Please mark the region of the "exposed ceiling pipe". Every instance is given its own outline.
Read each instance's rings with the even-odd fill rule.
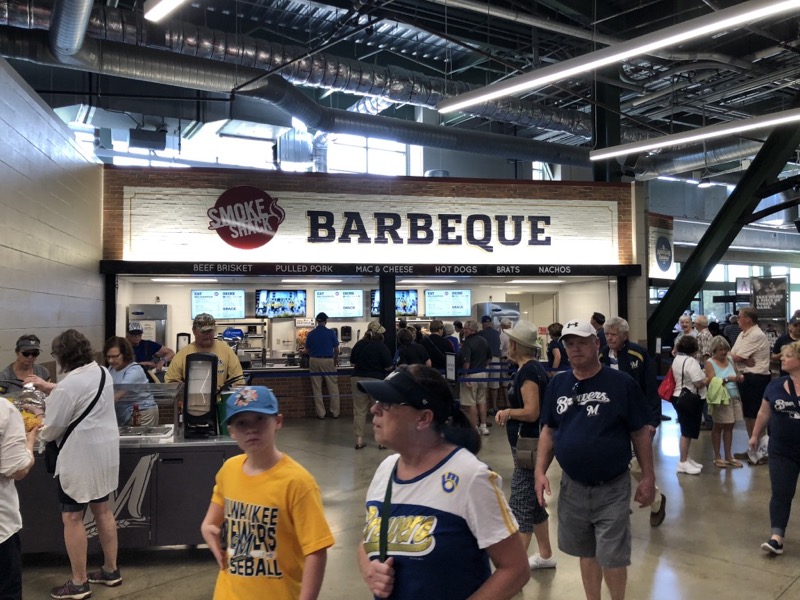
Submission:
[[[51,49],[56,56],[73,55],[80,49],[84,41],[93,4],[93,0],[55,0],[52,13],[49,41]]]
[[[208,89],[198,85],[188,87],[226,93],[243,82],[263,75],[265,69],[275,68],[298,56],[294,51],[305,53],[305,49],[272,44],[253,38],[231,35],[218,31],[173,23],[157,28],[145,30],[134,13],[100,6],[94,10],[90,23],[90,34],[105,39],[114,39],[128,44],[145,40],[158,47],[197,57],[197,79],[213,79],[215,84]],[[446,93],[457,93],[467,85],[400,69],[385,68],[358,61],[343,59],[325,54],[319,54],[294,64],[282,72],[283,76],[296,83],[373,96],[393,101],[430,107]],[[508,98],[475,108],[475,115],[528,127],[567,132],[589,138],[591,134],[591,121],[588,115],[575,111],[543,108],[530,101]],[[0,1],[0,24],[4,21],[18,27],[47,29],[50,13],[34,6],[32,0]],[[172,68],[171,54],[139,46],[135,55],[142,60],[153,61],[167,75]],[[646,137],[643,131],[628,129],[623,131],[622,140],[629,141]],[[231,77],[232,71],[238,74],[248,73],[248,77]],[[219,84],[224,80],[237,82],[225,87]],[[661,174],[668,174],[670,166],[658,169]],[[9,58],[22,58],[10,50]],[[547,162],[556,162],[550,159],[538,158]],[[117,74],[124,78],[132,75]],[[276,48],[284,54],[275,53]]]
[[[634,168],[637,181],[646,181],[662,176],[667,176],[705,168],[707,166],[721,164],[754,156],[762,146],[762,142],[741,140],[738,144],[733,145],[729,144],[722,145],[707,144],[706,149],[688,154],[661,156],[657,158],[651,157],[643,157],[638,160]]]
[[[588,149],[483,132],[423,124],[405,120],[356,113],[322,107],[281,77],[274,75],[262,81],[262,85],[243,91],[241,95],[273,103],[309,126],[327,132],[377,137],[417,145],[526,160],[581,166],[589,166]],[[261,74],[261,70],[200,59],[147,48],[138,48],[110,42],[101,42],[92,38],[87,39],[79,52],[60,63],[50,52],[43,32],[1,28],[0,33],[0,52],[4,56],[51,66],[60,66],[83,71],[211,92],[226,92]]]
[[[530,26],[572,37],[609,46],[620,43],[621,39],[594,32],[583,28],[565,25],[546,19],[527,14],[522,14],[517,11],[508,10],[469,0],[428,0],[429,2],[451,8],[458,8],[474,12],[488,17],[499,18],[512,22]],[[744,64],[732,57],[719,53],[705,53],[670,51],[653,52],[652,55],[670,61],[684,61],[706,60],[720,63],[721,68],[733,64],[747,67],[751,65]]]

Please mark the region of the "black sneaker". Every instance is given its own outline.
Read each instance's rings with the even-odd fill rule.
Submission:
[[[110,572],[101,567],[101,569],[88,575],[88,581],[93,584],[101,584],[110,587],[114,587],[119,585],[122,583],[122,579],[119,568]]]
[[[650,523],[651,527],[659,527],[663,522],[665,518],[666,510],[666,497],[662,492],[661,496],[661,500],[660,509],[656,512],[651,511],[650,518]]]
[[[769,539],[768,541],[761,544],[761,549],[771,554],[777,555],[781,555],[783,552],[783,545],[774,539]]]
[[[52,598],[59,600],[63,599],[68,600],[83,600],[91,597],[91,590],[88,581],[83,584],[79,585],[74,584],[71,580],[67,580],[67,582],[61,586],[58,586],[52,589],[50,594]]]

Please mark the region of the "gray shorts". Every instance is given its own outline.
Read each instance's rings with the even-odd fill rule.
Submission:
[[[574,481],[566,473],[562,474],[558,503],[558,545],[560,550],[570,555],[585,558],[595,558],[602,568],[617,568],[630,566],[631,548],[630,509],[631,489],[629,474],[626,470],[622,475],[608,482],[599,485],[589,486]]]

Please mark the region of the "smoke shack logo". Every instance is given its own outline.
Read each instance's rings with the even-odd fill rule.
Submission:
[[[273,238],[285,217],[285,211],[278,205],[277,200],[258,188],[247,186],[238,186],[225,191],[218,199],[214,207],[207,211],[210,230],[216,230],[218,234],[227,244],[240,249],[253,249],[263,246]]]
[[[672,264],[672,248],[669,240],[664,236],[659,236],[657,239],[655,248],[656,260],[658,267],[664,272],[668,271]]]

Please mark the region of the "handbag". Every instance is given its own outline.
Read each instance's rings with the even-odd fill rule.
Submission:
[[[683,412],[699,412],[702,407],[702,397],[697,393],[684,386],[674,402],[676,409],[677,409]],[[681,381],[684,382],[685,360],[682,366],[682,372]]]
[[[106,379],[105,370],[101,366],[101,376],[98,391],[91,403],[79,417],[69,425],[63,436],[60,445],[53,441],[48,441],[45,446],[44,459],[47,472],[53,474],[55,473],[59,454],[69,436],[77,426],[89,413],[95,405],[100,397],[104,388]]]
[[[676,384],[672,368],[671,366],[658,388],[658,394],[661,399],[671,401],[673,395],[675,390]]]
[[[520,431],[517,438],[516,447],[516,456],[517,466],[522,469],[535,470],[536,459],[538,446],[538,438],[521,436],[522,424],[520,422]]]

